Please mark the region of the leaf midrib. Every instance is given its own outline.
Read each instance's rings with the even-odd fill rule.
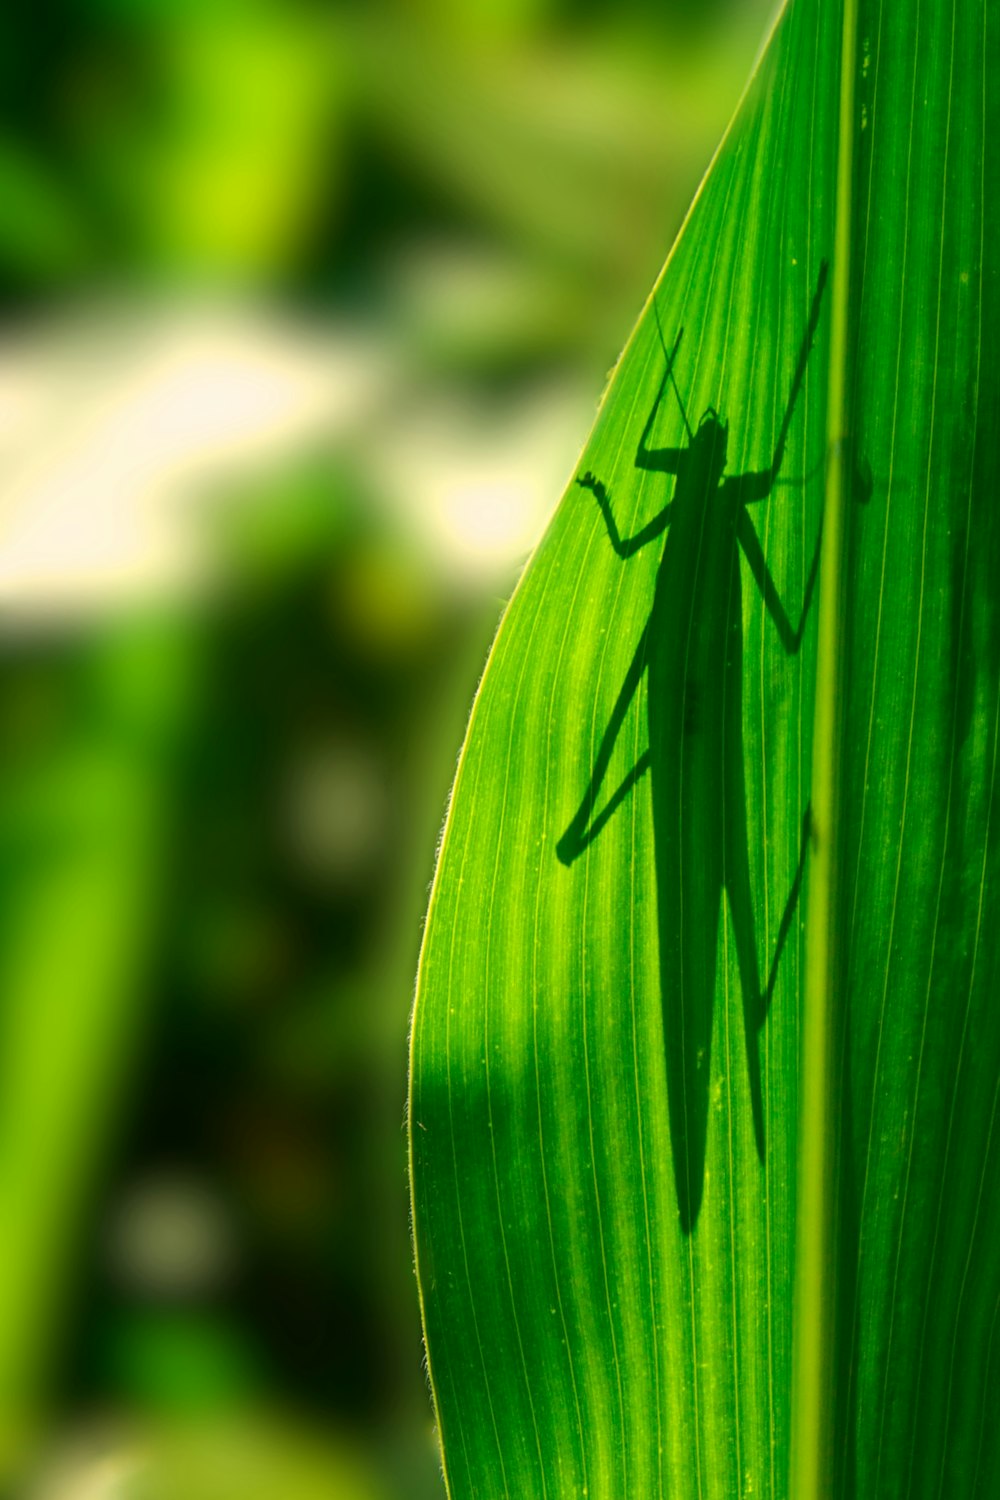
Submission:
[[[818,1500],[831,1493],[835,1413],[837,1242],[837,1146],[834,1104],[842,965],[837,929],[841,882],[839,798],[843,708],[842,685],[850,450],[849,382],[851,242],[853,212],[857,0],[845,0],[840,54],[840,94],[828,378],[827,467],[823,517],[824,538],[821,562],[811,798],[810,872],[806,930],[807,963],[803,1012],[796,1235],[789,1493],[801,1500]]]

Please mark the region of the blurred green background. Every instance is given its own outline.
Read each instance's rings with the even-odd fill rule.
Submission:
[[[407,1015],[433,855],[469,703],[505,597],[570,472],[604,383],[732,109],[769,20],[770,0],[480,0],[403,0],[321,6],[262,0],[56,0],[44,9],[9,5],[0,17],[0,612],[0,1493],[50,1500],[185,1496],[185,1500],[427,1500],[442,1495],[424,1376],[407,1226],[404,1120]]]

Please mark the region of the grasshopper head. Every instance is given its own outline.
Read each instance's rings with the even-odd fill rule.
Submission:
[[[729,425],[722,423],[714,407],[708,407],[702,416],[692,444],[703,456],[706,464],[717,482],[725,468],[726,463]]]

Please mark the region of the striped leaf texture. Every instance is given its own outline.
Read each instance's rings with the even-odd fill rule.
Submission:
[[[506,611],[473,709],[434,880],[412,1028],[410,1127],[414,1235],[431,1382],[451,1500],[801,1495],[790,1476],[793,1414],[812,1378],[833,1468],[819,1493],[848,1497],[990,1496],[1000,1474],[1000,1004],[1000,798],[995,796],[1000,708],[1000,84],[1000,10],[985,0],[863,0],[846,16],[829,0],[790,0],[615,372],[572,480]],[[801,1278],[803,1141],[830,1132],[800,1064],[818,966],[812,907],[835,938],[824,1085],[834,1105],[824,1299],[835,1335],[812,1377],[797,1354],[811,1339],[793,1289]],[[817,754],[816,704],[826,694],[839,724],[832,754]],[[841,471],[840,568],[831,571],[831,466]],[[827,805],[836,781],[837,827],[822,828],[812,810]],[[817,860],[830,846],[835,877],[817,886]]]

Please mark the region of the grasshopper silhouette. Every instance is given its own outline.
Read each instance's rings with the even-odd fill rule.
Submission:
[[[569,866],[595,837],[646,771],[650,771],[658,913],[659,954],[672,1154],[682,1229],[689,1234],[696,1223],[703,1192],[717,937],[723,887],[727,891],[741,987],[755,1139],[760,1159],[764,1154],[764,1122],[758,1042],[800,888],[808,839],[807,809],[798,867],[781,925],[768,986],[760,989],[750,875],[742,734],[743,641],[740,548],[786,652],[798,653],[816,581],[822,529],[817,534],[798,627],[792,629],[746,507],[769,496],[780,471],[786,439],[817,326],[828,267],[823,261],[770,468],[725,478],[728,428],[710,407],[693,433],[674,383],[689,439],[688,447],[651,448],[649,436],[669,381],[684,330],[679,333],[636,451],[635,467],[677,477],[672,500],[631,539],[620,536],[605,487],[589,471],[576,481],[595,495],[617,556],[626,560],[667,531],[652,607],[599,747],[587,793],[556,847],[559,859]],[[648,749],[595,817],[596,802],[622,723],[644,673],[647,677]]]

